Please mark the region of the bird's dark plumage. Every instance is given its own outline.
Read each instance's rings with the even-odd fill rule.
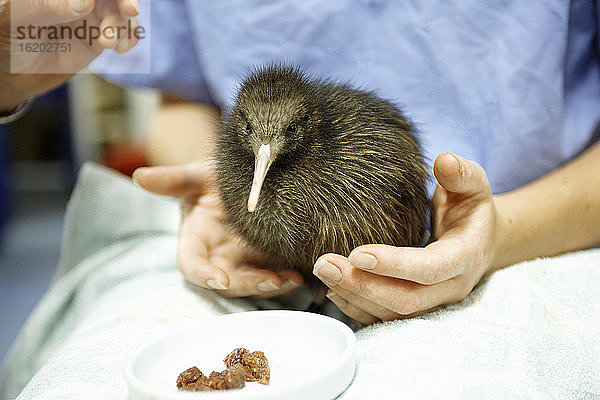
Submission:
[[[324,253],[333,252],[345,255],[361,244],[380,243],[401,246],[420,246],[426,230],[425,217],[428,205],[425,188],[428,173],[413,126],[397,107],[371,93],[328,81],[312,79],[297,69],[284,66],[270,66],[252,72],[242,84],[235,103],[219,137],[217,149],[217,177],[221,197],[231,225],[248,243],[266,254],[272,267],[288,268],[293,267],[309,275],[317,258]]]

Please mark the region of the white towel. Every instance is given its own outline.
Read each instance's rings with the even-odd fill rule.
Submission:
[[[145,193],[120,176],[94,165],[85,165],[68,210],[61,262],[55,282],[32,314],[7,357],[0,386],[0,399],[128,399],[123,373],[126,361],[146,342],[200,318],[255,309],[254,303],[241,299],[230,300],[184,283],[175,265],[176,231],[179,216],[176,202]],[[599,399],[600,392],[600,250],[588,250],[559,257],[530,261],[496,272],[461,303],[414,319],[377,324],[357,332],[357,371],[353,382],[340,399],[438,398],[455,399],[519,398],[530,399]]]

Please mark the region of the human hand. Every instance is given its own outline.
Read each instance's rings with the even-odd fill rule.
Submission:
[[[315,264],[313,272],[329,287],[328,296],[346,315],[367,325],[382,320],[391,320],[419,315],[444,305],[457,302],[465,298],[491,266],[494,254],[494,234],[496,222],[496,209],[487,176],[481,165],[449,153],[443,153],[436,158],[434,172],[438,182],[432,201],[432,242],[424,248],[396,247],[377,244],[360,246],[353,250],[348,258],[334,254],[327,254],[320,257]]]
[[[151,192],[180,198],[182,215],[179,233],[177,256],[178,267],[187,281],[202,287],[216,290],[225,297],[253,297],[262,298],[279,296],[291,293],[302,285],[303,279],[300,273],[294,270],[272,271],[261,267],[264,263],[264,258],[254,250],[246,245],[226,227],[224,211],[220,203],[215,183],[214,163],[201,162],[179,166],[167,166],[137,169],[134,175],[135,181],[143,188]]]
[[[117,38],[117,27],[127,27],[129,19],[133,30],[140,25],[137,20],[139,0],[0,0],[0,83],[4,87],[0,99],[0,110],[19,104],[60,84],[72,76],[72,73],[85,67],[105,49],[114,49],[122,54],[132,48],[138,41],[135,34],[129,39],[122,34]],[[19,51],[19,43],[33,42],[55,43],[57,39],[49,40],[49,27],[69,26],[73,29],[85,23],[87,27],[96,26],[103,32],[105,28],[114,27],[113,35],[101,35],[96,39],[91,40],[88,34],[83,40],[74,36],[61,38],[60,42],[70,45],[70,51],[36,52]],[[18,27],[28,40],[14,40],[19,37]],[[46,73],[50,71],[57,71],[62,73]],[[33,30],[28,30],[31,25]]]

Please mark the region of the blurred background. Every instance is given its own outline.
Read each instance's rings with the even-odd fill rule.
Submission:
[[[23,118],[10,124],[0,126],[0,362],[3,361],[12,342],[31,311],[49,286],[58,262],[64,212],[80,166],[87,161],[97,162],[130,176],[136,167],[148,165],[144,144],[144,135],[151,119],[161,102],[161,96],[153,90],[130,90],[115,86],[93,74],[79,74],[67,84],[37,99],[30,110]]]

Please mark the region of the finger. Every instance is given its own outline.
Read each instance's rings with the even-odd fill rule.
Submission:
[[[374,245],[365,245],[358,247],[351,252],[348,258],[349,262],[355,267],[375,274],[407,280],[426,285],[430,285],[445,281],[464,273],[469,264],[462,254],[466,254],[463,250],[464,242],[451,235],[447,235],[447,237],[431,243],[424,248],[398,247],[378,244]]]
[[[113,0],[95,0],[94,14],[101,20],[106,17],[115,13],[115,11],[118,12],[118,8]]]
[[[443,306],[437,306],[426,310],[420,311],[405,315],[390,312],[382,318],[374,315],[362,309],[358,306],[345,298],[352,299],[354,295],[348,292],[336,288],[337,293],[330,289],[326,296],[343,312],[350,317],[365,324],[370,324],[380,321],[378,320],[389,321],[400,319],[408,319],[423,315],[441,308]]]
[[[303,276],[297,271],[291,269],[278,271],[264,268],[265,257],[256,250],[240,240],[233,240],[228,236],[222,243],[214,242],[210,245],[211,238],[204,239],[211,249],[211,257],[215,257],[218,261],[210,260],[220,266],[229,274],[233,283],[229,289],[234,296],[251,296],[255,298],[267,298],[290,294],[303,285]],[[238,269],[243,266],[252,275],[259,274],[254,281],[256,288],[252,289],[253,283],[252,277],[244,276],[239,276]],[[211,237],[215,236],[215,229],[206,228]],[[277,274],[279,278],[271,279],[273,273]],[[268,275],[263,274],[265,270]]]
[[[340,297],[356,309],[364,312],[364,313],[383,321],[391,321],[399,318],[400,314],[392,311],[380,305],[370,301],[352,292],[347,290],[337,284],[335,287],[331,288],[328,294],[332,293]]]
[[[123,16],[132,17],[136,17],[139,13],[139,0],[117,0],[117,5],[120,12]]]
[[[327,254],[320,257],[315,264],[315,275],[329,287],[336,291],[340,288],[357,295],[372,303],[377,304],[389,310],[402,315],[407,315],[427,310],[443,304],[451,304],[461,300],[468,295],[474,286],[459,277],[433,285],[422,285],[415,282],[373,274],[353,267],[344,256],[333,254]]]
[[[349,317],[366,325],[370,325],[379,321],[376,317],[361,309],[350,303],[342,297],[334,292],[333,291],[329,291],[326,296],[346,315]]]
[[[117,53],[123,54],[127,52],[137,44],[139,40],[139,35],[126,33],[121,35],[121,39],[119,41],[116,45],[114,49]],[[131,30],[131,32],[135,32],[138,27],[140,26],[138,20],[135,18],[130,18],[129,22],[125,22],[128,30]]]
[[[116,3],[113,1],[106,0],[98,2],[96,7],[95,12],[101,20],[99,28],[101,33],[98,38],[97,41],[100,45],[107,49],[115,48],[123,35],[123,28],[127,27],[127,22],[121,15]]]
[[[259,264],[248,263],[246,255],[247,249],[240,248],[238,244],[226,239],[223,243],[211,243],[204,241],[210,250],[208,259],[208,263],[227,274],[229,285],[220,293],[225,297],[246,297],[251,296],[272,297],[278,293],[289,292],[302,284],[302,277],[297,271],[283,271],[279,273],[272,270],[262,268]],[[186,248],[196,254],[202,254],[201,249]],[[186,235],[186,239],[191,239],[192,235]],[[207,226],[207,232],[212,230]]]
[[[229,276],[226,272],[210,263],[202,256],[190,254],[178,254],[177,259],[177,265],[182,274],[187,281],[201,287],[209,289],[225,290],[228,289],[230,280]]]
[[[215,257],[211,257],[209,261],[210,263],[219,267],[229,275],[229,285],[226,290],[219,290],[219,293],[225,297],[272,297],[277,295],[277,293],[284,293],[295,289],[301,285],[300,283],[291,281],[284,286],[285,281],[279,274],[271,270],[261,269],[248,265],[232,265],[228,259]]]
[[[137,0],[97,0],[96,4],[95,13],[101,20],[100,31],[102,34],[99,39],[100,43],[107,48],[112,48],[119,53],[125,53],[135,46],[139,39],[137,34],[135,34],[136,30],[140,25],[135,16],[138,13],[132,9]],[[126,13],[122,12],[125,7]],[[113,47],[106,47],[108,45]]]
[[[208,257],[208,250],[205,242],[195,235],[189,233],[189,227],[184,223],[180,228],[177,255],[177,263],[178,267],[185,279],[194,284],[205,288],[214,289],[228,289],[230,280],[227,273],[209,262]]]
[[[95,0],[20,0],[8,2],[8,7],[10,7],[12,22],[16,24],[42,24],[45,26],[75,21],[85,16],[91,12],[95,5]]]
[[[285,291],[290,289],[288,285],[283,289],[283,279],[273,271],[261,269],[247,265],[237,265],[229,259],[218,254],[207,256],[208,252],[202,243],[195,243],[192,247],[189,243],[189,237],[181,235],[179,240],[178,259],[178,267],[187,281],[204,288],[216,290],[225,297],[244,297],[264,294],[277,290]]]
[[[203,162],[184,165],[171,166],[147,167],[138,168],[134,173],[132,178],[139,186],[146,190],[157,194],[178,197],[183,197],[191,195],[199,195],[207,192],[213,187],[215,177],[214,164],[209,162]]]
[[[465,195],[473,195],[481,193],[486,194],[490,191],[490,187],[488,179],[483,167],[477,163],[473,161],[465,159],[452,153],[442,153],[436,159],[434,165],[434,174],[440,185],[449,192],[458,193]]]
[[[404,319],[411,318],[422,315],[440,308],[444,305],[439,305],[426,309],[403,315],[387,309],[377,304],[367,300],[362,297],[351,292],[339,286],[335,286],[329,291],[342,298],[348,303],[358,309],[383,321],[390,321],[398,319]]]
[[[205,210],[200,207],[195,207],[187,218],[183,218],[179,230],[177,256],[178,266],[185,278],[189,281],[195,284],[206,288],[217,289],[227,289],[229,286],[229,275],[220,268],[209,261],[209,249],[213,249],[216,247],[224,247],[221,243],[227,243],[227,232],[220,228],[220,223],[210,218],[206,219],[202,214]]]
[[[293,270],[286,270],[282,271],[277,271],[277,273],[283,281],[279,288],[274,288],[269,284],[265,285],[260,283],[256,286],[262,293],[251,297],[254,298],[268,298],[277,297],[285,295],[290,295],[297,291],[302,287],[303,281],[302,275]]]

